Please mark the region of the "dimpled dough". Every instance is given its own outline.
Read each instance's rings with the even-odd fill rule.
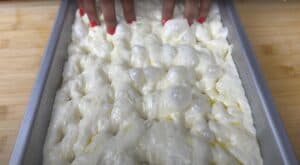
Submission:
[[[77,10],[72,30],[72,40],[68,49],[68,59],[64,66],[62,86],[57,92],[53,109],[52,117],[45,143],[43,161],[45,165],[148,165],[199,165],[212,164],[233,165],[237,164],[254,165],[263,164],[249,106],[231,55],[232,46],[227,41],[227,29],[222,25],[217,7],[213,6],[205,23],[201,24],[195,22],[190,26],[182,16],[183,4],[176,6],[174,17],[162,26],[160,21],[161,17],[161,5],[159,0],[149,1],[136,1],[137,21],[129,25],[124,21],[121,12],[120,4],[117,3],[117,11],[118,24],[114,35],[106,34],[104,24],[90,29],[87,15],[80,17]],[[102,23],[104,16],[100,16]]]

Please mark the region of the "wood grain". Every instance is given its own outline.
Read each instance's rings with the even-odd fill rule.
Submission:
[[[300,160],[300,80],[300,48],[299,44],[300,40],[300,1],[287,1],[289,2],[277,1],[268,2],[264,1],[238,1],[237,6],[243,24],[253,48],[256,54],[262,71],[264,75],[282,120],[289,136],[290,140],[297,155],[298,160]]]
[[[17,135],[20,123],[22,120],[25,108],[38,70],[45,45],[48,39],[57,10],[58,6],[58,1],[49,1],[37,2],[0,2],[0,164],[7,164]]]
[[[42,53],[50,33],[57,10],[59,1],[38,1],[16,2],[0,2],[0,13],[1,17],[0,22],[0,164],[7,164],[11,152],[15,142],[16,137],[31,90],[37,71],[39,67]],[[300,38],[300,3],[296,1],[267,1],[251,0],[245,1],[238,0],[237,7],[249,38],[259,61],[262,70],[275,101],[294,148],[297,153],[298,160],[300,158],[300,119],[300,48],[299,44]]]

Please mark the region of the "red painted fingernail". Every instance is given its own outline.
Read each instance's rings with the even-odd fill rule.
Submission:
[[[112,27],[108,27],[107,29],[107,33],[110,33],[108,34],[113,35],[115,33],[116,27],[114,26]]]
[[[202,16],[200,17],[199,17],[197,21],[202,24],[203,23],[205,22],[206,18]]]
[[[167,18],[163,18],[162,21],[163,26],[169,19]]]
[[[136,19],[134,18],[130,19],[126,22],[129,24],[130,24],[134,21],[136,21]]]
[[[93,27],[97,26],[97,22],[93,20],[94,21],[90,21],[90,26]]]
[[[79,9],[80,16],[83,16],[84,14],[84,10],[81,6]]]

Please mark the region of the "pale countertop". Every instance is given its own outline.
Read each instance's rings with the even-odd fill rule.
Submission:
[[[23,2],[18,2],[12,1],[0,2],[0,109],[0,164],[7,164],[13,147],[24,112],[40,63],[41,58],[58,9],[59,1],[29,1]],[[246,31],[256,54],[262,70],[272,94],[294,149],[296,151],[298,160],[300,159],[300,52],[300,1],[277,1],[239,0],[237,3],[238,10]]]

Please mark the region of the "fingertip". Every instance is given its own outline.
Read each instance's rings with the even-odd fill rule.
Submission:
[[[129,24],[133,24],[131,23],[137,20],[134,18],[130,18],[132,19],[128,19],[127,22]]]
[[[195,17],[197,9],[196,1],[194,0],[186,0],[185,3],[184,11],[184,15],[187,20],[189,25],[191,26]]]
[[[82,11],[87,14],[88,17],[90,21],[90,26],[93,27],[101,23],[100,22],[100,21],[98,17],[97,12],[96,5],[94,0],[84,0],[83,3],[83,9]]]
[[[83,0],[77,0],[77,4],[79,11],[80,16],[83,16],[85,12],[84,10],[83,3],[84,5]]]
[[[189,15],[190,16],[185,16],[186,19],[188,24],[189,24],[190,27],[193,23],[193,21],[194,17]]]
[[[211,1],[209,0],[200,0],[200,6],[199,17],[197,21],[202,24],[203,23],[205,22],[208,15],[209,10],[211,3]]]
[[[93,20],[91,21],[90,22],[90,27],[94,27],[97,26],[97,22]]]
[[[136,20],[135,9],[134,4],[134,0],[121,0],[122,5],[123,9],[123,13],[127,23],[130,24],[134,21]]]
[[[85,12],[84,13],[84,8],[83,7],[79,7],[79,13],[81,17],[83,16]]]
[[[169,19],[167,18],[163,18],[162,21],[163,26]]]
[[[111,34],[112,35],[114,34],[117,23],[117,21],[115,13],[115,8],[114,1],[112,0],[100,0],[100,5],[103,13],[104,19],[106,25],[106,29],[107,33]]]
[[[198,22],[201,24],[205,22],[206,18],[207,17],[201,16],[197,19],[197,23]]]
[[[188,23],[190,27],[193,23],[193,20],[189,19],[188,18]]]
[[[108,34],[113,35],[115,33],[116,27],[114,26],[109,26],[111,27],[107,27],[107,29],[106,29]]]
[[[163,25],[170,19],[174,16],[173,15],[175,4],[175,0],[164,0],[163,3],[162,19],[162,21],[161,19]]]

